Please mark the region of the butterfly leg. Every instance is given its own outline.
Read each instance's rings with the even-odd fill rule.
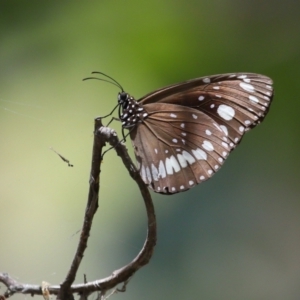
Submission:
[[[113,120],[121,122],[119,121],[122,121],[118,118],[114,117],[113,116],[106,126],[107,127],[110,125]]]
[[[122,139],[117,143],[119,144],[123,142],[126,142],[126,138],[130,133],[132,131],[129,131],[125,136],[124,129],[123,127],[122,130],[123,139]],[[101,160],[103,160],[104,155],[109,151],[114,148],[116,147],[114,146],[111,147],[105,151],[104,152],[102,155]],[[135,128],[130,129],[132,130]]]
[[[120,104],[116,105],[110,113],[102,117],[99,118],[103,119],[111,115],[112,115],[115,110],[119,105]]]

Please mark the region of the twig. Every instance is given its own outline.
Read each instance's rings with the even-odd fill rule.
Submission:
[[[106,291],[114,288],[122,282],[125,286],[130,279],[137,270],[148,263],[151,258],[156,242],[156,221],[154,208],[149,191],[139,174],[129,156],[124,145],[120,143],[115,131],[102,126],[101,119],[97,118],[95,121],[94,142],[92,160],[89,195],[82,229],[79,244],[69,271],[65,279],[60,286],[57,285],[47,286],[48,293],[57,295],[57,299],[65,300],[74,299],[73,294],[78,293],[86,299],[89,294],[96,291],[100,291],[101,295],[105,295]],[[130,175],[137,183],[144,200],[147,213],[148,223],[148,228],[146,240],[139,254],[127,265],[115,271],[108,277],[90,282],[80,284],[72,285],[87,245],[88,238],[92,223],[93,217],[98,207],[98,196],[100,180],[100,168],[102,148],[104,147],[106,142],[115,148],[116,152],[120,156]],[[15,293],[32,294],[42,295],[41,286],[37,285],[22,284],[16,281],[6,273],[0,273],[0,282],[3,282],[9,290],[4,294],[6,298]]]
[[[70,288],[75,279],[76,274],[80,264],[83,257],[84,252],[86,248],[94,215],[96,213],[98,206],[99,180],[101,158],[102,156],[102,149],[105,145],[105,141],[94,134],[94,140],[92,156],[92,162],[90,178],[89,182],[90,186],[89,191],[87,204],[85,212],[84,220],[79,242],[74,258],[72,262],[71,267],[65,279],[61,284],[61,289],[57,299],[66,299],[65,296],[69,297],[70,293]],[[102,125],[101,122],[97,122],[95,119],[94,132],[97,132],[98,128]]]

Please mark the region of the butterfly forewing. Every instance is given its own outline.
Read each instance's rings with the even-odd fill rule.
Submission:
[[[245,132],[254,127],[262,121],[268,111],[273,95],[272,80],[266,76],[249,73],[236,73],[204,77],[195,79],[160,89],[143,97],[137,102],[132,98],[121,116],[123,126],[131,130],[130,134],[134,147],[135,153],[142,178],[155,192],[171,194],[187,190],[197,184],[210,178],[220,167],[229,154],[241,140]]]
[[[142,98],[139,102],[145,106],[152,101],[159,102],[176,104],[191,107],[201,111],[207,114],[217,121],[217,122],[225,132],[230,140],[235,143],[240,140],[244,133],[248,128],[252,128],[262,121],[268,110],[273,95],[272,80],[266,76],[249,73],[239,73],[235,74],[225,74],[199,78],[188,81],[165,88],[159,90]]]

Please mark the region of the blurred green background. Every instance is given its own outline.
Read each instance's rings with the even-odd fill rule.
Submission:
[[[201,76],[221,73],[243,71],[261,73],[273,78],[275,85],[275,99],[265,122],[247,135],[222,168],[211,180],[187,192],[172,196],[153,195],[158,221],[158,242],[150,264],[136,273],[129,284],[126,293],[112,296],[116,299],[226,299],[237,300],[260,299],[285,300],[300,299],[300,191],[299,176],[300,128],[299,116],[300,102],[300,1],[281,1],[244,0],[162,1],[10,1],[0,4],[0,227],[0,272],[6,271],[22,282],[39,284],[44,280],[54,284],[60,283],[66,274],[78,241],[87,196],[93,136],[93,117],[107,114],[116,104],[118,90],[111,85],[97,81],[80,81],[95,70],[104,72],[117,79],[129,93],[138,98],[149,92],[166,85]],[[139,251],[145,238],[146,222],[144,206],[137,188],[115,153],[111,151],[105,158],[102,168],[102,182],[99,209],[95,218],[87,250],[75,282],[82,282],[84,273],[90,281],[104,277],[133,259]],[[74,164],[74,168],[68,168],[50,149],[51,145]],[[120,124],[115,122],[111,125],[120,132]],[[30,297],[21,295],[14,299],[26,299]]]

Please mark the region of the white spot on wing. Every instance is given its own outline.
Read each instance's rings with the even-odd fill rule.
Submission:
[[[218,130],[222,132],[222,130],[220,126],[216,123],[213,123],[213,124]]]
[[[159,170],[158,168],[159,172],[158,177],[163,178],[167,177],[166,176],[166,172],[164,164],[162,160],[161,160],[159,164]]]
[[[228,144],[224,142],[222,142],[223,147],[228,148]]]
[[[152,179],[149,167],[146,167],[146,175],[149,183],[150,181],[151,183]]]
[[[249,96],[249,100],[254,103],[259,103],[259,101],[257,97],[250,95]]]
[[[145,167],[143,164],[140,172],[140,174],[144,182],[147,183],[146,172]]]
[[[174,138],[173,140],[172,138],[172,142],[177,143],[178,141],[178,140]]]
[[[240,84],[239,84],[241,88],[248,92],[254,92],[255,89],[254,86],[253,86],[250,84],[244,82],[240,82]]]
[[[153,163],[151,165],[152,176],[154,180],[154,181],[158,181],[158,171],[156,167],[155,167]]]
[[[187,166],[187,162],[184,158],[183,155],[179,154],[177,154],[177,157],[180,164],[182,168],[188,167]]]
[[[198,118],[198,116],[194,114],[192,114],[193,118],[196,119]]]
[[[194,181],[190,180],[189,182],[189,186],[190,184],[192,186],[194,183]]]
[[[211,142],[204,140],[202,146],[205,150],[209,151],[213,151],[214,149],[214,148]]]
[[[193,155],[197,158],[195,159],[202,160],[207,160],[207,156],[206,152],[199,148],[195,149],[197,150],[192,150]]]
[[[220,125],[221,128],[223,132],[227,135],[228,135],[228,130],[226,126],[224,125]]]
[[[201,96],[198,97],[199,102],[200,101],[203,101],[205,97],[201,95]]]
[[[232,120],[235,115],[235,110],[231,107],[227,105],[223,104],[222,104],[218,107],[217,112],[221,118],[222,118],[227,121]]]
[[[211,135],[212,134],[210,130],[206,129],[205,132],[207,135]]]
[[[182,153],[183,157],[187,160],[190,165],[195,162],[195,158],[189,153],[187,151],[183,151]]]
[[[165,161],[166,169],[167,174],[173,174],[173,168],[175,172],[179,172],[181,168],[180,167],[175,157],[173,155],[169,158],[166,158],[166,163]]]
[[[206,77],[208,78],[204,78],[203,81],[205,83],[210,83],[211,82],[210,78]]]
[[[188,162],[190,165],[195,162],[195,158],[189,153],[187,151],[183,151],[182,154],[177,154],[177,157],[180,164],[182,168],[185,168],[187,165]]]
[[[171,112],[170,117],[175,118],[177,118],[177,115],[172,113]]]

